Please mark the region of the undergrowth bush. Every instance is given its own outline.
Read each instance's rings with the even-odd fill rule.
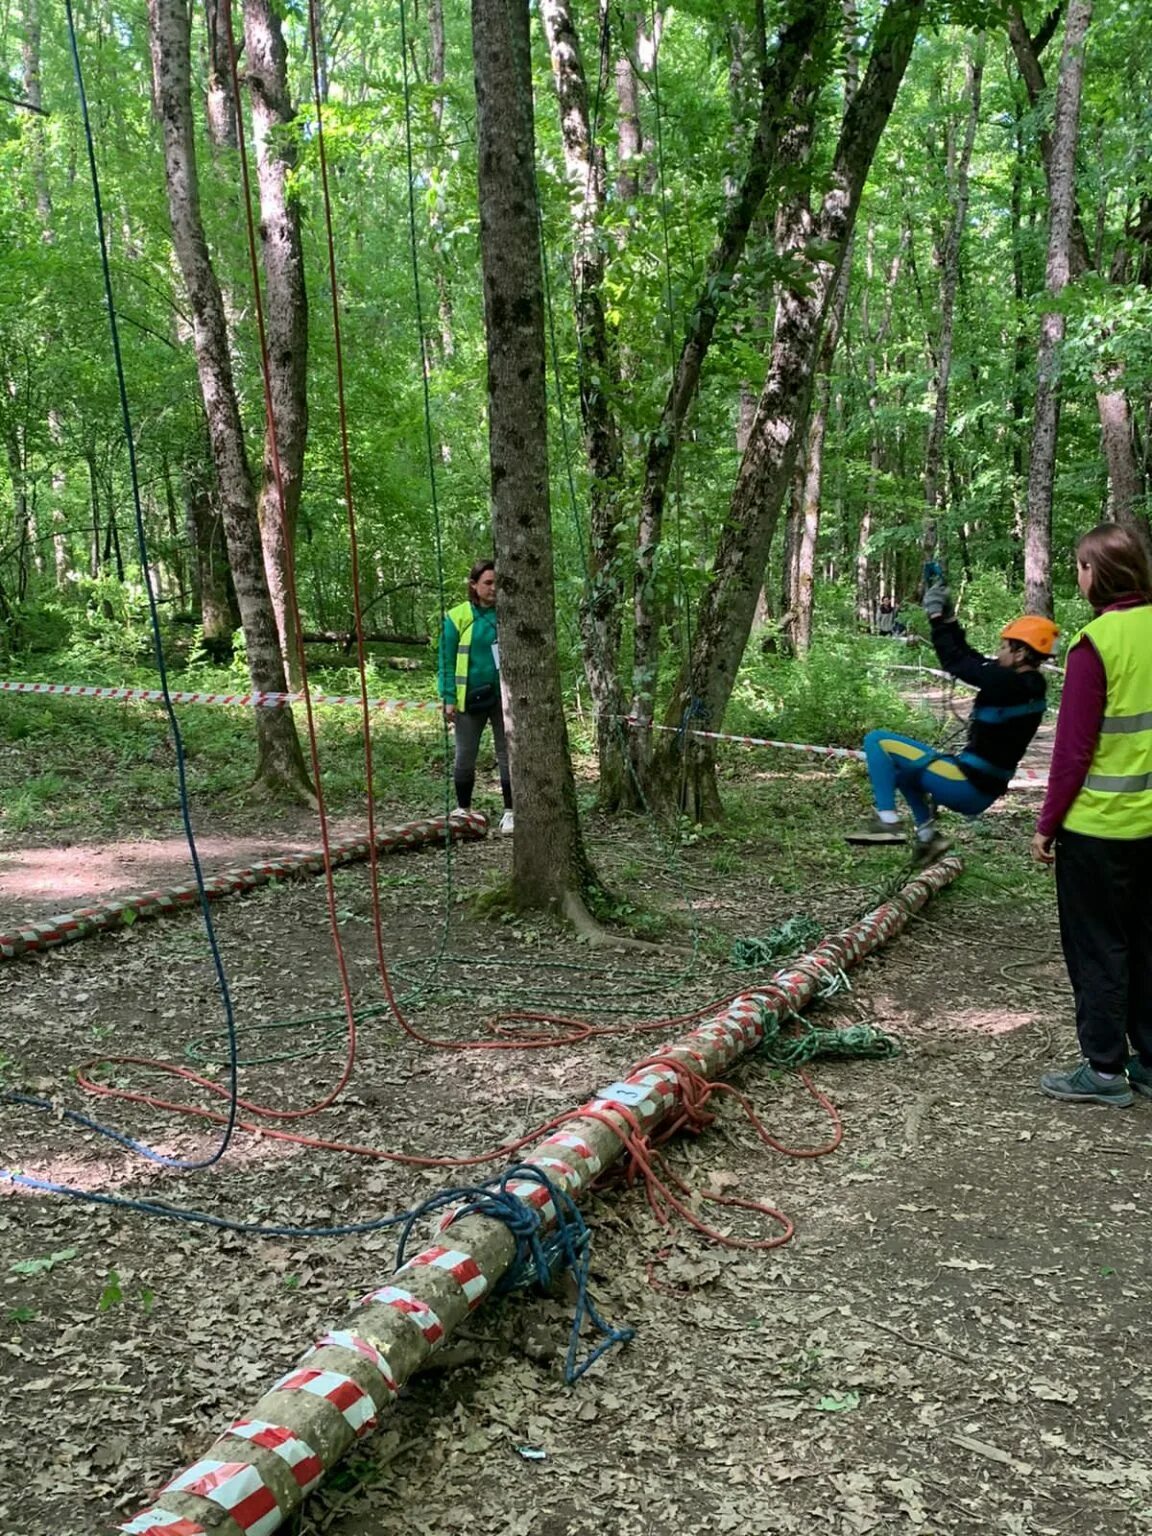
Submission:
[[[883,673],[884,660],[866,638],[857,642],[821,643],[802,659],[749,655],[738,679],[726,727],[735,733],[771,736],[776,739],[825,745],[856,747],[870,729],[886,727],[932,741],[939,727],[931,713],[910,705],[897,686],[896,675]]]

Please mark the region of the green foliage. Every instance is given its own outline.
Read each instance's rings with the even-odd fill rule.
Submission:
[[[51,1272],[55,1268],[74,1259],[77,1254],[77,1249],[73,1247],[55,1251],[49,1255],[43,1257],[9,1263],[9,1272],[23,1278],[28,1278]]]
[[[857,747],[866,731],[883,726],[931,740],[938,729],[932,717],[909,706],[890,675],[886,676],[874,642],[863,639],[821,643],[803,660],[767,656],[747,660],[737,683],[727,726],[733,733],[759,735],[782,741]]]

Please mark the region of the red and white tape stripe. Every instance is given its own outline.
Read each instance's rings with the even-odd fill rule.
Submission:
[[[126,1524],[116,1528],[129,1536],[207,1536],[204,1528],[193,1520],[166,1510],[159,1506],[144,1511]]]
[[[292,1371],[278,1381],[271,1390],[287,1392],[306,1392],[328,1402],[339,1412],[358,1437],[366,1433],[376,1424],[376,1408],[372,1397],[352,1379],[337,1372],[304,1368]]]
[[[408,1317],[420,1330],[429,1345],[437,1346],[443,1338],[445,1331],[440,1319],[428,1304],[417,1298],[412,1292],[393,1285],[386,1285],[361,1297],[361,1305],[382,1305],[387,1306]]]
[[[226,1435],[245,1440],[272,1452],[288,1466],[297,1484],[305,1494],[317,1485],[324,1473],[323,1462],[313,1449],[290,1429],[257,1419],[240,1419],[229,1426]]]
[[[488,1283],[472,1255],[442,1247],[435,1246],[423,1251],[405,1264],[398,1274],[403,1274],[422,1265],[446,1271],[460,1287],[471,1309],[475,1308],[483,1298],[488,1288]]]
[[[257,1469],[248,1463],[224,1462],[208,1458],[198,1462],[163,1488],[160,1494],[184,1492],[205,1498],[223,1509],[248,1536],[271,1536],[281,1523],[282,1514],[274,1495],[264,1482]]]
[[[68,696],[110,701],[162,703],[165,698],[163,690],[74,684],[44,683],[0,679],[0,692],[46,696]],[[232,693],[170,690],[168,696],[171,703],[213,705],[233,707],[282,708],[305,702],[304,692],[249,691]],[[369,698],[366,705],[370,710],[387,712],[441,710],[443,706],[439,700],[408,700]],[[312,706],[360,707],[364,702],[359,695],[329,695],[314,691],[310,695]]]

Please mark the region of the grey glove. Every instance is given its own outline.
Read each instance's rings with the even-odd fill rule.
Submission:
[[[955,617],[955,610],[951,595],[947,587],[938,581],[928,588],[924,596],[922,606],[930,621],[946,621]]]

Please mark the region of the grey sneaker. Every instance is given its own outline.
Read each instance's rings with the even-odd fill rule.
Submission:
[[[1134,1103],[1134,1095],[1124,1074],[1108,1079],[1100,1076],[1087,1061],[1083,1061],[1076,1067],[1066,1072],[1045,1074],[1041,1080],[1041,1089],[1046,1095],[1063,1101],[1100,1103],[1118,1107],[1128,1107]]]
[[[952,842],[942,833],[936,830],[930,840],[916,839],[912,859],[913,868],[923,868],[934,863],[952,848]]]
[[[905,843],[905,836],[899,825],[885,822],[878,815],[872,815],[846,834],[845,841],[850,844],[873,845],[901,845]]]
[[[1127,1065],[1127,1076],[1130,1087],[1138,1093],[1146,1097],[1152,1098],[1152,1067],[1144,1065],[1138,1056],[1134,1055],[1129,1058]]]

